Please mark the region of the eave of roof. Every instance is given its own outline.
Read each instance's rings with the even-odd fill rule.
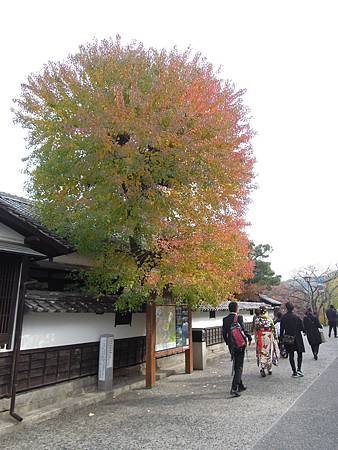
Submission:
[[[46,258],[46,255],[36,251],[22,244],[10,243],[4,241],[0,241],[0,251],[1,253],[5,253],[21,255],[25,255],[30,257],[33,259],[41,259]]]
[[[55,256],[70,253],[73,249],[66,240],[48,230],[40,221],[34,209],[34,205],[32,201],[26,199],[2,192],[0,192],[0,218],[4,223],[25,236],[26,238],[35,237],[36,239],[25,242],[28,246],[39,252],[45,253],[49,256]]]
[[[265,303],[259,302],[238,302],[239,308],[239,310],[246,310],[257,309],[261,306],[266,306]],[[204,312],[215,311],[224,311],[228,310],[228,306],[230,302],[229,301],[219,305],[216,307],[211,306],[207,305],[200,308],[200,311]]]
[[[35,268],[39,268],[47,270],[60,271],[67,272],[78,271],[82,271],[88,268],[89,267],[73,264],[68,264],[50,261],[44,260],[40,261],[37,261],[31,266]]]
[[[79,292],[65,292],[49,291],[27,290],[25,294],[25,309],[32,312],[59,313],[93,313],[98,314],[111,313],[115,313],[115,303],[117,298],[113,296],[103,298],[99,300],[89,295]]]
[[[279,301],[271,298],[263,294],[258,294],[259,298],[265,303],[275,307],[283,305],[281,304],[283,303]]]

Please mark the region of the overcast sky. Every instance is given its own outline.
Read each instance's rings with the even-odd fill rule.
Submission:
[[[21,158],[27,154],[23,132],[12,124],[11,100],[20,93],[20,85],[29,73],[40,70],[46,61],[63,58],[94,37],[101,38],[120,34],[125,42],[134,39],[143,41],[145,45],[159,48],[177,45],[181,50],[190,45],[195,51],[200,51],[216,66],[222,65],[222,76],[233,80],[238,88],[247,88],[246,101],[252,112],[252,124],[257,133],[254,143],[256,159],[257,189],[253,195],[248,215],[250,223],[249,234],[257,243],[270,243],[274,249],[271,259],[273,269],[286,278],[297,268],[311,264],[329,265],[338,261],[337,164],[337,140],[338,70],[337,66],[338,20],[337,1],[285,0],[212,1],[174,0],[165,2],[145,0],[96,1],[60,0],[52,2],[32,0],[24,1],[12,0],[0,2],[1,67],[0,74],[0,123],[1,135],[0,190],[20,195],[24,194]]]

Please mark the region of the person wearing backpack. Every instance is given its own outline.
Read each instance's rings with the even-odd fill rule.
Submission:
[[[242,316],[238,315],[238,303],[233,301],[229,303],[229,315],[223,319],[223,337],[225,342],[229,349],[233,363],[233,377],[230,395],[234,397],[240,397],[240,392],[246,390],[246,388],[242,381],[242,375],[244,362],[244,358],[247,341],[251,344],[252,336],[245,331]]]

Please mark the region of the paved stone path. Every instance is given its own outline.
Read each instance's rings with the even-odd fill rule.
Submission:
[[[338,432],[337,428],[338,420],[338,384],[337,380],[338,376],[338,357],[333,362],[314,382],[285,414],[280,418],[263,438],[257,442],[254,448],[256,450],[273,446],[273,450],[301,450],[326,449],[334,450],[338,449]]]
[[[239,398],[229,398],[231,365],[228,356],[213,359],[204,372],[196,371],[191,375],[176,375],[161,381],[153,390],[139,389],[72,414],[64,413],[57,418],[27,427],[19,425],[16,432],[0,437],[0,449],[33,450],[52,449],[58,450],[99,449],[122,450],[145,449],[251,449],[257,444],[257,448],[290,449],[304,449],[300,433],[312,431],[312,437],[317,436],[315,431],[325,420],[324,414],[321,423],[315,423],[317,415],[308,413],[309,404],[314,403],[318,405],[317,411],[322,415],[323,408],[332,401],[333,407],[337,408],[338,379],[335,375],[338,369],[338,339],[331,338],[329,342],[321,346],[319,360],[315,362],[308,347],[304,359],[304,378],[292,379],[288,360],[282,360],[272,375],[262,379],[256,366],[253,349],[249,353],[249,361],[245,359],[244,381],[249,389]],[[338,433],[332,413],[330,440],[323,441],[322,435],[311,444],[312,449],[338,449]],[[288,441],[289,446],[278,446],[282,435],[290,437],[294,434],[298,435],[297,447]],[[321,397],[327,383],[331,386],[325,397]],[[325,446],[331,442],[336,442],[335,446]],[[278,433],[281,426],[284,433]],[[272,440],[266,436],[267,431]]]

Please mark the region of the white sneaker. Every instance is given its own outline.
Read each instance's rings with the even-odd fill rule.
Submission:
[[[304,375],[302,371],[301,370],[297,370],[297,375],[300,377],[304,377]]]

